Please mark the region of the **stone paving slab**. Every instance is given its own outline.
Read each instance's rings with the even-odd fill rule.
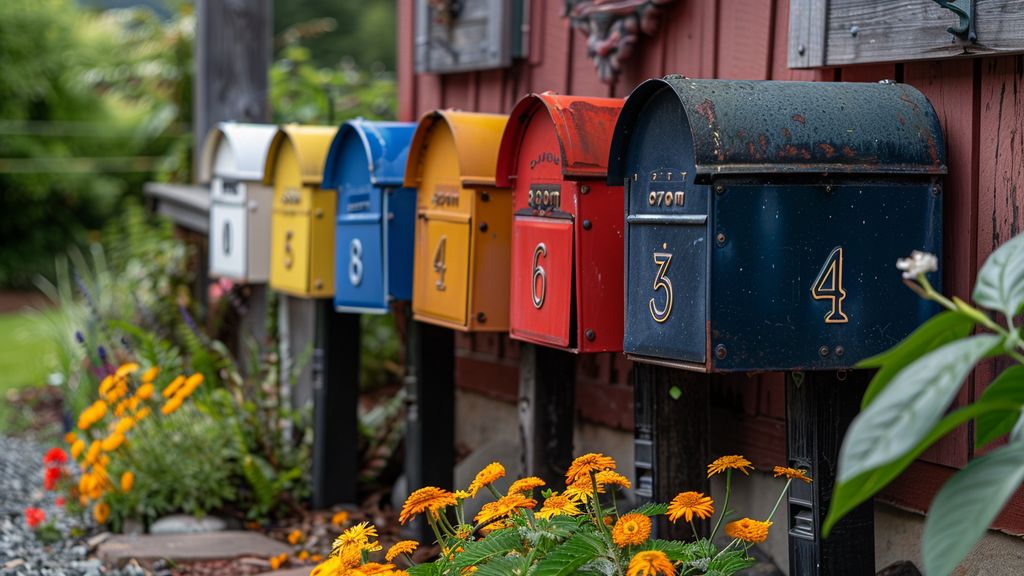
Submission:
[[[308,576],[314,567],[304,567],[302,568],[298,568],[268,572],[258,575],[259,576]]]
[[[178,562],[230,559],[246,556],[268,557],[291,552],[291,547],[256,532],[238,531],[225,531],[215,533],[159,535],[131,535],[113,536],[98,546],[97,555],[101,561],[117,564],[132,559],[143,561],[166,559]]]

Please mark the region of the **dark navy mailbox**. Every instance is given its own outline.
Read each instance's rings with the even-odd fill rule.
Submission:
[[[415,190],[403,187],[403,178],[410,144],[416,123],[379,122],[356,119],[343,123],[332,143],[325,166],[323,188],[339,190],[336,239],[335,306],[338,311],[385,313],[391,300],[410,300],[412,290],[413,243],[416,205]]]
[[[895,344],[936,311],[901,283],[894,263],[915,249],[941,253],[941,176],[946,173],[944,140],[933,107],[919,91],[907,85],[691,80],[677,75],[644,82],[629,96],[617,123],[610,152],[609,184],[626,183],[626,287],[624,351],[633,359],[709,372],[846,368]]]

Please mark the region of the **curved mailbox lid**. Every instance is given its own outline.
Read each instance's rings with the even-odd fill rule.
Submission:
[[[519,145],[535,115],[542,111],[546,112],[555,127],[561,154],[561,166],[563,177],[569,179],[587,177],[606,178],[608,166],[608,153],[614,128],[624,101],[620,99],[564,96],[549,92],[530,94],[522,98],[513,110],[502,138],[497,165],[497,185],[503,187],[513,186],[519,159]]]
[[[338,130],[332,126],[304,126],[289,124],[280,127],[270,145],[266,158],[263,180],[265,184],[273,184],[278,155],[284,145],[291,146],[299,162],[302,182],[305,185],[320,186],[323,177],[325,160],[330,146]]]
[[[199,168],[199,181],[207,184],[215,175],[227,178],[259,182],[263,180],[265,161],[270,144],[278,129],[275,125],[222,122],[215,125],[209,132],[205,141]]]
[[[938,119],[930,102],[915,88],[902,84],[832,83],[760,81],[695,80],[672,74],[662,79],[650,79],[637,86],[628,98],[616,126],[609,158],[608,183],[622,183],[626,175],[625,158],[635,136],[631,130],[644,105],[661,90],[674,90],[687,118],[694,151],[697,183],[705,183],[715,174],[809,174],[832,173],[882,174],[943,174],[947,172],[944,140]]]
[[[358,118],[342,124],[331,145],[325,165],[322,186],[326,189],[335,189],[340,185],[342,160],[340,156],[344,138],[358,137],[365,151],[371,183],[377,186],[402,186],[411,141],[416,128],[416,123],[371,121]]]
[[[419,187],[422,171],[423,157],[428,153],[429,133],[437,126],[450,131],[453,137],[458,158],[462,186],[475,185],[495,186],[495,175],[496,161],[500,140],[499,136],[504,130],[509,117],[505,115],[464,112],[452,110],[437,110],[425,113],[419,121],[413,138],[405,172],[404,185],[413,188]]]

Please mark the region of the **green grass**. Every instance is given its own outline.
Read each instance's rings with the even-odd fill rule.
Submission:
[[[3,400],[8,390],[42,385],[46,383],[47,377],[57,362],[55,343],[48,339],[44,317],[38,312],[20,312],[0,315],[0,411],[6,407],[6,401]]]

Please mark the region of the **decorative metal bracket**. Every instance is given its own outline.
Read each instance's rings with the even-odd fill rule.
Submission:
[[[959,21],[958,25],[952,26],[946,30],[960,40],[973,43],[977,42],[977,36],[975,28],[974,9],[974,0],[933,0],[943,8],[951,11],[959,17]]]
[[[663,9],[676,0],[565,0],[565,17],[569,18],[573,27],[587,36],[587,56],[595,61],[595,66],[602,82],[610,84],[614,82],[622,70],[625,62],[633,54],[642,34],[653,35],[657,30]]]

